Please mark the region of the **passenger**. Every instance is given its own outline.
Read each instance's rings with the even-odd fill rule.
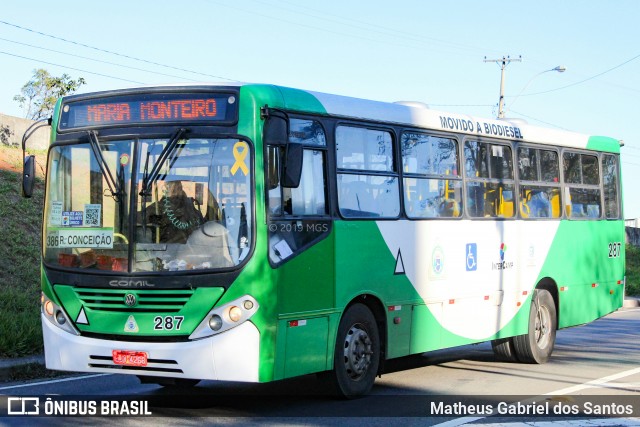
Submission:
[[[544,191],[537,191],[531,195],[528,204],[531,211],[530,217],[542,218],[546,218],[551,216],[551,205],[548,194]]]

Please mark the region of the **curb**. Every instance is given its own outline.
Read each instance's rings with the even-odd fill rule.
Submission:
[[[640,298],[636,297],[625,297],[623,304],[623,308],[635,308],[640,307]]]
[[[38,364],[45,365],[45,360],[44,355],[37,355],[33,356],[29,356],[20,358],[4,359],[0,359],[0,380],[9,380],[11,376],[12,372],[19,370],[23,367],[30,364]]]

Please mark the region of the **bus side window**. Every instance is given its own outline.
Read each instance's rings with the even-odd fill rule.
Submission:
[[[403,132],[401,138],[402,161],[404,174],[404,188],[405,192],[404,203],[407,216],[412,219],[431,218],[456,218],[461,216],[463,203],[462,178],[459,174],[458,149],[458,142],[453,139],[416,132]]]
[[[546,218],[559,218],[561,214],[560,187],[559,178],[558,155],[556,151],[524,147],[518,147],[518,156],[520,187],[520,216],[525,219]]]
[[[326,214],[324,171],[324,157],[322,151],[305,149],[303,157],[303,166],[300,184],[297,188],[283,188],[283,205],[285,214],[294,215],[322,215]]]
[[[563,166],[566,196],[566,205],[567,215],[571,218],[598,219],[602,217],[601,206],[601,199],[600,182],[598,158],[594,155],[583,154],[574,152],[565,152],[563,156]]]
[[[466,141],[464,147],[467,196],[467,211],[471,217],[489,217],[512,218],[515,214],[514,186],[512,152],[510,146],[474,141]]]
[[[399,216],[400,212],[399,182],[396,164],[394,160],[393,143],[392,135],[389,131],[355,126],[339,125],[336,129],[336,152],[338,199],[339,209],[342,216],[348,218],[395,218]]]
[[[303,162],[300,184],[295,188],[284,188],[280,182],[283,147],[267,146],[267,200],[269,219],[268,223],[269,239],[269,258],[272,265],[280,264],[319,240],[330,231],[330,220],[328,216],[326,176],[326,142],[323,128],[318,121],[291,118],[289,141],[304,145]]]
[[[280,147],[270,146],[267,149],[267,174],[268,196],[268,205],[269,213],[273,215],[282,215],[282,191],[280,183]]]
[[[604,194],[605,212],[605,217],[609,219],[618,219],[620,216],[619,212],[618,191],[618,179],[619,175],[618,168],[618,160],[616,156],[612,155],[603,155],[602,159],[603,181]]]

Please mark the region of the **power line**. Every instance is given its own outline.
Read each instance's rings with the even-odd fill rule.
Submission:
[[[194,74],[236,82],[237,80],[215,75],[200,72],[164,64],[155,62],[108,50],[96,47],[56,36],[25,27],[5,21],[0,20],[0,24],[2,24],[16,28],[36,34],[57,40],[105,53],[118,56],[137,61],[149,64]]]
[[[328,29],[324,26],[310,25],[255,11],[255,10],[238,7],[212,0],[204,0],[209,3],[246,13],[273,20],[283,22],[288,24],[323,32],[356,39],[360,39],[378,45],[382,43],[394,46],[398,46],[406,48],[425,50],[425,42],[417,40],[410,40],[419,44],[419,45],[403,43],[387,39],[377,39],[369,37],[365,35],[332,30]],[[461,54],[458,52],[452,52],[448,47],[443,47],[447,53],[454,54]],[[427,44],[427,48],[438,50],[432,46]],[[291,11],[291,12],[300,14],[299,12]],[[328,19],[319,17],[319,19]],[[373,31],[378,33],[381,31]]]
[[[544,94],[553,92],[561,90],[581,84],[594,79],[612,71],[625,65],[639,58],[640,58],[640,54],[639,54],[628,60],[624,61],[624,62],[604,71],[593,76],[589,77],[585,79],[571,84],[557,88],[545,91],[527,94],[523,94],[519,96],[530,96]]]
[[[209,0],[209,2],[221,6],[240,11],[244,13],[248,13],[262,17],[290,24],[323,32],[334,34],[341,36],[361,39],[373,43],[378,43],[382,42],[368,37],[336,31],[330,30],[326,28],[301,23],[265,14],[257,12],[253,10],[245,9]],[[394,43],[386,40],[381,43],[393,44],[398,45],[398,43]],[[410,47],[406,45],[399,45],[405,47]],[[416,46],[410,46],[414,48]]]
[[[307,16],[325,21],[337,23],[340,25],[347,25],[352,28],[359,28],[366,31],[380,34],[386,36],[390,36],[418,42],[435,42],[455,48],[474,52],[480,49],[479,47],[458,43],[399,30],[391,27],[371,23],[361,20],[354,19],[353,17],[328,13],[324,11],[288,1],[281,1],[274,4],[263,0],[252,0],[255,2],[272,7],[274,6],[289,12],[300,15]],[[310,11],[315,13],[309,13],[292,10],[277,3],[284,3],[297,8]]]
[[[531,116],[518,112],[514,110],[509,110],[512,111],[512,112],[524,117],[541,123],[558,128],[563,130],[570,131],[569,129],[560,126],[552,123],[541,120]]]
[[[134,67],[107,61],[92,58],[56,50],[33,45],[8,39],[2,38],[0,36],[0,40],[33,48],[47,51],[78,58],[96,62],[111,65],[130,69],[144,72],[154,74],[170,77],[192,81],[198,81],[191,79],[185,77],[162,73],[155,71]]]
[[[108,78],[119,80],[132,83],[141,84],[143,85],[147,83],[117,77],[109,75],[94,72],[82,69],[71,67],[67,65],[63,65],[23,56],[14,54],[8,52],[0,51],[0,54],[2,54],[19,58],[34,61],[45,64],[57,66],[73,70]]]
[[[495,105],[493,104],[435,104],[429,103],[430,106],[441,107],[492,107]]]

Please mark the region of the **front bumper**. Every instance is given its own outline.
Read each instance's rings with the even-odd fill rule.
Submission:
[[[113,373],[180,378],[251,382],[259,382],[259,348],[260,334],[255,325],[248,321],[224,333],[195,341],[158,343],[103,340],[73,335],[62,330],[41,315],[45,350],[46,368],[67,371]],[[112,350],[147,351],[149,363],[146,367],[121,366],[112,362]]]

